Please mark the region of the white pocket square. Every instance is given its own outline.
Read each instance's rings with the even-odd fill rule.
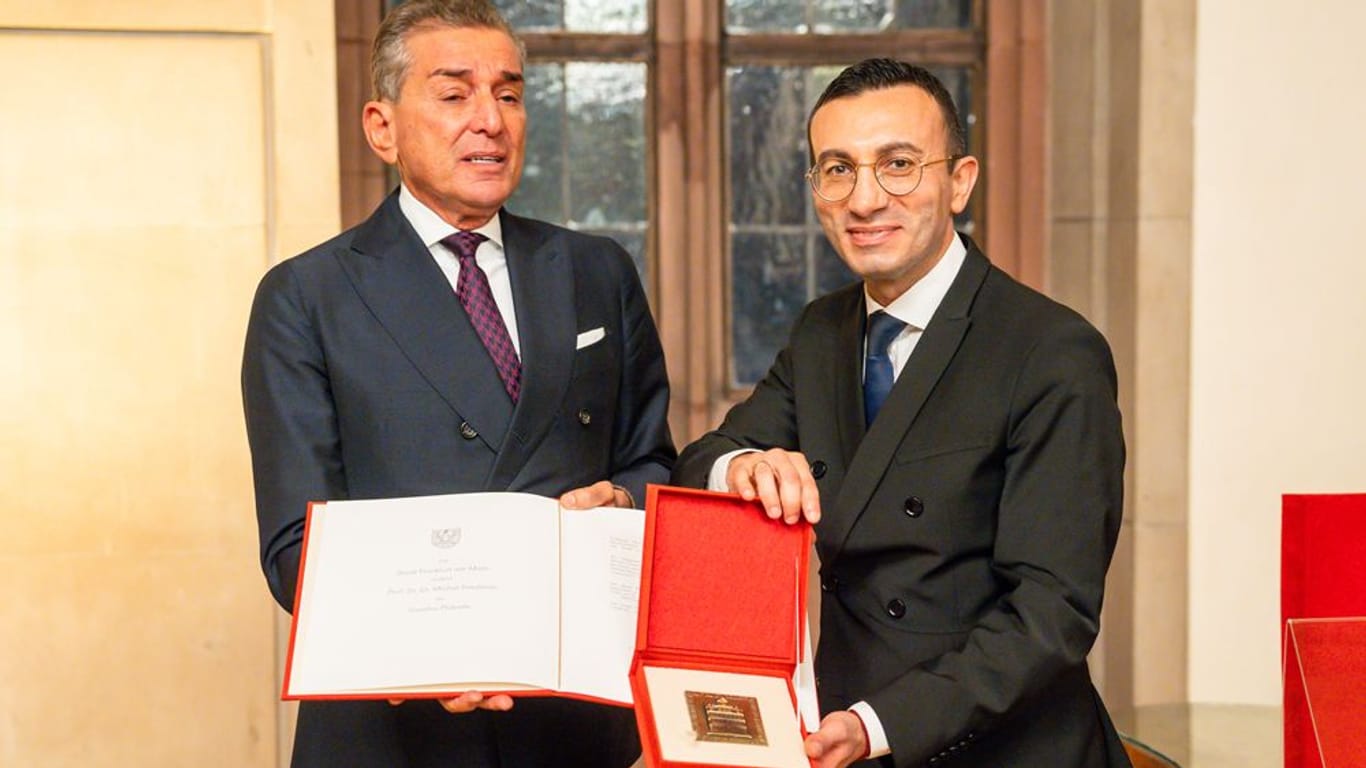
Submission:
[[[600,327],[577,334],[576,341],[576,350],[582,349],[596,343],[605,337],[605,331],[603,327]]]

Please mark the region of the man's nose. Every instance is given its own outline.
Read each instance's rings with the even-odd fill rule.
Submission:
[[[496,135],[504,129],[504,122],[499,100],[493,94],[481,93],[475,96],[474,113],[470,122],[470,129],[492,135]]]
[[[874,168],[870,166],[859,166],[857,170],[853,188],[847,201],[847,205],[850,212],[860,216],[865,216],[886,206],[889,196],[883,188],[876,177]]]

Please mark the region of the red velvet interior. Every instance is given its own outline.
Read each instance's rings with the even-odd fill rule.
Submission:
[[[799,576],[804,579],[805,526],[793,526],[767,519],[756,502],[746,502],[736,497],[659,488],[655,498],[652,560],[644,566],[650,570],[647,647],[652,650],[678,650],[691,653],[732,655],[795,663]]]

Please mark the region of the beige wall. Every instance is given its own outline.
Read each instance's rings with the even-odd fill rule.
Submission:
[[[254,283],[268,264],[336,230],[337,184],[331,0],[77,1],[0,5],[0,71],[7,73],[0,113],[0,467],[0,583],[0,766],[261,766],[276,765],[275,617],[255,561],[255,531],[237,377],[243,329]]]
[[[1196,702],[1279,703],[1279,517],[1282,492],[1366,492],[1366,263],[1358,230],[1366,201],[1366,92],[1358,83],[1362,65],[1360,30],[1366,26],[1366,5],[1349,0],[1292,5],[1275,0],[1203,0],[1199,4],[1196,77],[1190,464],[1190,696]]]
[[[1050,144],[1049,185],[1050,241],[1046,290],[1091,319],[1105,334],[1115,354],[1128,455],[1125,512],[1109,577],[1101,635],[1091,659],[1093,676],[1109,707],[1128,728],[1133,709],[1186,701],[1187,574],[1186,569],[1187,326],[1189,303],[1192,74],[1195,0],[1053,0],[1050,4]]]

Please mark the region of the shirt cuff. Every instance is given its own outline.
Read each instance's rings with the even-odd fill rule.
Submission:
[[[725,492],[729,491],[726,478],[729,465],[733,458],[744,453],[759,452],[753,449],[738,449],[722,455],[715,460],[708,477],[707,490]]]
[[[887,755],[891,753],[885,732],[878,717],[870,705],[863,701],[859,701],[848,708],[860,718],[867,734],[869,745],[869,753],[865,756],[870,759]]]

